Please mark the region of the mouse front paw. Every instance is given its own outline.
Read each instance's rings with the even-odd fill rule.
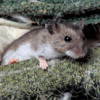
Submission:
[[[39,58],[39,62],[40,66],[43,70],[46,70],[48,67],[48,65],[44,57],[40,56]]]

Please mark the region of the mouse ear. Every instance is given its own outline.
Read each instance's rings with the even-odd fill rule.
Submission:
[[[76,25],[81,29],[85,28],[84,27],[84,17],[82,20],[77,23],[73,23]]]
[[[59,26],[55,21],[48,19],[47,21],[46,19],[45,26],[46,30],[47,29],[50,34],[53,34],[58,31],[58,26]]]
[[[84,27],[84,18],[79,22],[77,23],[80,29],[83,29]]]

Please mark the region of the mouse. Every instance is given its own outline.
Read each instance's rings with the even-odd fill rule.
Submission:
[[[2,58],[1,59],[1,65],[5,65],[14,63],[25,60],[33,58],[36,58],[39,62],[39,66],[44,70],[48,68],[47,60],[51,59],[58,58],[65,56],[68,56],[74,59],[77,59],[82,58],[86,55],[87,51],[86,41],[85,36],[82,31],[84,27],[84,19],[80,20],[79,22],[63,24],[64,23],[58,23],[55,21],[51,19],[47,19],[45,22],[45,26],[44,28],[34,29],[28,32],[13,42],[8,46],[3,54]]]

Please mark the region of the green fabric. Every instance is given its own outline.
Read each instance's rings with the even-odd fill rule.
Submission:
[[[24,95],[30,96],[30,95],[34,96],[37,94],[38,96],[41,95],[45,96],[46,99],[52,92],[53,91],[57,90],[59,88],[63,88],[67,86],[68,85],[72,86],[74,85],[85,88],[86,91],[88,92],[93,88],[97,91],[100,96],[100,91],[98,83],[100,83],[100,66],[99,68],[100,63],[99,58],[100,60],[100,48],[98,49],[94,49],[88,51],[90,51],[87,57],[80,61],[76,60],[74,61],[67,58],[58,59],[58,63],[51,67],[49,66],[48,70],[46,71],[44,71],[36,65],[38,65],[38,61],[34,59],[29,60],[20,62],[15,64],[13,64],[6,66],[0,66],[0,95],[8,98],[9,95],[15,99],[16,97],[17,99],[19,98],[22,100],[24,97]],[[55,97],[55,95],[54,95],[49,98]],[[82,85],[79,85],[80,84]]]
[[[72,22],[77,21],[84,17],[85,19],[85,24],[91,24],[89,23],[95,24],[99,22],[100,22],[100,15],[99,10],[100,4],[100,0],[70,0],[66,1],[62,0],[61,1],[59,0],[40,0],[40,2],[31,3],[26,1],[28,0],[9,0],[9,2],[7,2],[4,0],[3,3],[0,4],[0,14],[3,15],[17,14],[21,14],[26,16],[26,15],[30,16],[34,16],[33,18],[33,21],[35,16],[35,20],[37,24],[40,21],[43,25],[44,23],[47,18],[42,17],[45,16],[54,16],[59,15],[61,17],[66,17],[67,22]],[[53,3],[53,2],[57,2],[58,3]]]

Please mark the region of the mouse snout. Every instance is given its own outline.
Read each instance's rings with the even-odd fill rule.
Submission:
[[[82,48],[74,46],[74,47],[71,48],[65,52],[66,55],[71,57],[75,59],[82,58],[86,55],[87,51],[87,48]]]
[[[85,55],[86,54],[82,51],[79,51],[78,54],[79,58],[83,58]]]
[[[85,49],[87,48],[82,49],[84,48],[77,47],[73,47],[73,53],[74,51],[78,59],[79,58],[83,58],[86,54],[86,50]]]

